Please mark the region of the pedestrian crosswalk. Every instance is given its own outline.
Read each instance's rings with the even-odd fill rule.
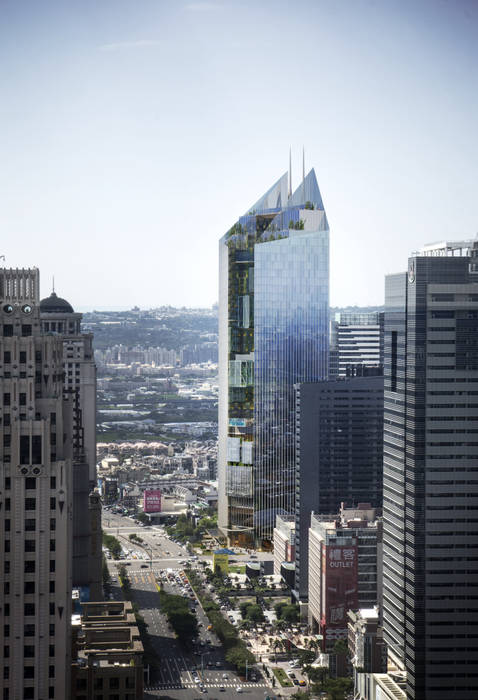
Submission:
[[[229,682],[219,683],[208,683],[207,681],[203,683],[205,688],[218,688],[222,687],[227,688],[235,688],[239,685],[243,688],[265,688],[270,687],[265,683],[243,683],[239,682],[233,683]],[[167,689],[186,689],[197,688],[198,684],[191,682],[183,682],[179,683],[157,683],[145,688],[145,690],[149,691]]]

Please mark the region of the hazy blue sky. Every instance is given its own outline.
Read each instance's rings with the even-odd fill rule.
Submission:
[[[478,229],[478,2],[474,0],[294,0],[0,0],[0,205],[1,251],[9,266],[40,266],[43,294],[48,293],[54,273],[58,292],[78,307],[148,307],[162,304],[209,305],[217,299],[217,240],[287,168],[289,145],[293,147],[293,173],[297,185],[304,143],[307,167],[315,166],[331,229],[331,302],[336,305],[382,303],[384,273],[405,269],[408,253],[428,241],[474,236]]]

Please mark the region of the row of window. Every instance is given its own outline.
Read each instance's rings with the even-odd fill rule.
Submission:
[[[24,658],[35,658],[35,645],[24,645],[24,652],[23,654]],[[7,644],[4,648],[3,657],[6,658],[10,658],[10,648]],[[55,645],[50,643],[49,648],[49,656],[54,658],[55,654]]]
[[[36,627],[35,623],[25,623],[24,626],[23,637],[34,637],[36,634]],[[9,639],[10,635],[10,624],[4,624],[4,637]],[[49,627],[49,636],[55,636],[55,624],[50,622]]]
[[[24,581],[24,594],[34,594],[36,590],[36,581]],[[11,591],[10,585],[10,581],[4,581],[4,595],[9,595]],[[49,593],[55,593],[55,581],[49,581]]]
[[[37,499],[34,497],[28,497],[24,499],[24,510],[36,510],[36,505]],[[11,498],[6,498],[4,503],[4,507],[5,511],[11,511]],[[50,509],[55,511],[56,505],[56,497],[50,497]]]
[[[36,612],[36,607],[35,603],[29,602],[24,603],[24,616],[35,616]],[[3,618],[9,617],[10,613],[10,603],[4,603],[3,610]],[[55,603],[51,602],[49,605],[49,615],[55,615]]]
[[[24,573],[36,573],[36,560],[24,560]],[[11,564],[10,560],[4,560],[4,574],[10,574],[11,568]],[[56,560],[50,560],[49,565],[49,569],[50,573],[54,573],[56,569]]]
[[[26,518],[24,521],[24,532],[32,532],[36,531],[36,518]],[[11,532],[11,521],[8,517],[4,521],[4,528],[5,532]],[[55,531],[56,527],[56,519],[51,517],[50,522],[50,529]]]
[[[36,551],[36,539],[29,539],[24,541],[24,552],[28,553],[32,553]],[[10,548],[11,542],[8,538],[4,543],[4,549],[5,553],[10,553]],[[50,551],[56,551],[56,543],[54,539],[50,539]]]

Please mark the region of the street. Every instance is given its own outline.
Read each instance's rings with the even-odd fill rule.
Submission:
[[[231,667],[226,664],[221,644],[212,632],[207,630],[209,621],[199,604],[195,607],[199,630],[198,643],[193,651],[186,651],[175,638],[166,618],[160,610],[156,579],[162,579],[165,592],[184,596],[183,587],[179,574],[189,556],[182,546],[171,542],[161,527],[144,528],[134,523],[131,519],[105,512],[103,516],[104,531],[118,538],[124,548],[134,552],[121,561],[107,560],[112,579],[111,586],[112,599],[124,599],[117,575],[117,568],[124,563],[131,583],[132,597],[145,621],[152,644],[160,659],[160,670],[158,675],[145,683],[145,697],[162,697],[199,698],[201,694],[199,687],[200,681],[204,688],[202,692],[209,696],[219,694],[223,697],[239,695],[235,688],[241,687],[244,694],[256,700],[263,700],[267,696],[273,697],[274,693],[260,674],[256,682],[242,682]],[[133,532],[145,541],[141,544],[146,546],[147,560],[137,556],[144,556],[145,549],[140,545],[128,539]],[[198,681],[195,681],[193,671],[197,671]]]

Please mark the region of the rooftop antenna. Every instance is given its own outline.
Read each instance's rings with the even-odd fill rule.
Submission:
[[[290,198],[292,195],[292,175],[291,156],[291,147],[289,150],[289,188],[288,197]]]
[[[56,293],[55,292],[55,279],[53,274],[52,279],[52,294]]]

